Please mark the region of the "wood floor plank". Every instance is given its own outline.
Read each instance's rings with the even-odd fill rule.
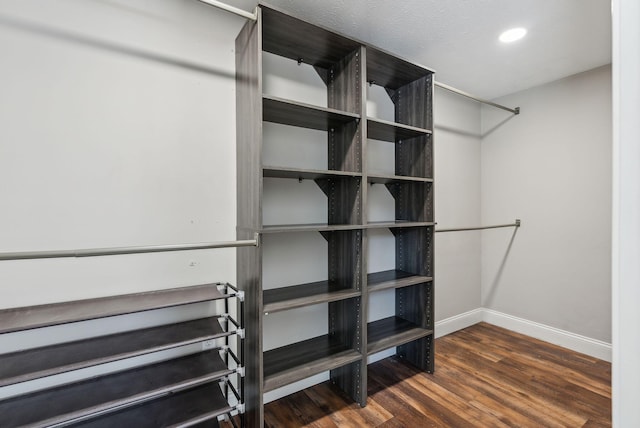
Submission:
[[[469,406],[469,402],[450,390],[432,380],[428,381],[418,374],[421,373],[414,368],[390,359],[388,359],[383,362],[385,370],[390,370],[397,374],[406,376],[403,382],[420,391],[429,399],[438,402],[442,405],[448,407],[469,422],[473,422],[477,425],[498,428],[508,428],[509,426],[493,414],[484,412],[476,407]]]
[[[340,428],[344,427],[346,428],[367,426],[367,422],[363,415],[358,412],[359,406],[349,400],[349,399],[334,388],[327,384],[323,384],[318,388],[310,388],[305,391],[306,395],[315,403],[324,409],[330,408],[334,409],[337,408],[342,409],[338,412],[331,412],[329,416],[335,425]]]
[[[428,415],[426,416],[401,399],[397,394],[395,388],[388,387],[387,385],[381,384],[374,378],[369,377],[368,381],[377,391],[374,395],[376,401],[386,408],[395,417],[391,420],[394,425],[390,426],[421,427],[439,427],[443,426],[438,420],[436,415]],[[403,424],[397,425],[398,422]],[[386,426],[385,422],[382,426]]]
[[[611,427],[611,367],[609,363],[485,323],[481,323],[436,340],[436,370],[434,374],[427,374],[395,357],[389,358],[370,365],[368,375],[368,406],[361,408],[329,382],[304,390],[304,396],[295,394],[264,406],[266,427],[326,426],[313,424],[319,421],[332,422],[326,427],[376,427],[381,428],[404,427],[489,427],[493,428],[518,427]]]
[[[546,394],[542,399],[537,393],[537,389],[533,389],[531,383],[518,380],[514,374],[509,372],[497,364],[491,366],[479,359],[473,359],[471,354],[464,359],[451,358],[446,363],[484,382],[487,387],[485,392],[494,394],[498,400],[507,403],[518,411],[528,416],[544,426],[565,427],[567,422],[572,426],[582,426],[587,420],[575,415],[556,405],[554,400]]]

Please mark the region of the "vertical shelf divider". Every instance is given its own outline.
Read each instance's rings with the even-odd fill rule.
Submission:
[[[261,161],[263,108],[262,97],[262,10],[257,8],[257,21],[247,21],[236,39],[236,119],[237,171],[237,239],[251,239],[261,229],[262,159]],[[260,249],[255,247],[237,248],[237,281],[239,289],[245,293],[245,353],[246,373],[244,381],[245,387],[245,424],[250,427],[262,427],[264,422],[263,395],[263,357],[262,353],[263,329],[262,325],[263,301],[261,272],[262,256]]]

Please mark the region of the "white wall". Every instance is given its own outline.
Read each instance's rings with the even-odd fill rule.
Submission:
[[[482,108],[481,203],[483,224],[493,224],[516,218],[522,218],[522,227],[514,233],[511,229],[484,231],[482,239],[482,305],[486,308],[586,337],[610,343],[611,339],[611,132],[611,68],[606,66],[501,98],[498,102],[511,106],[521,106],[522,113],[517,117],[490,107]]]
[[[614,132],[613,178],[613,290],[613,371],[612,382],[613,404],[613,427],[640,427],[640,409],[638,402],[640,395],[640,367],[637,362],[640,351],[640,312],[637,305],[640,300],[640,221],[640,125],[640,86],[637,79],[640,74],[640,29],[637,24],[640,19],[640,4],[634,0],[613,0],[613,110]]]
[[[228,184],[235,182],[234,37],[244,20],[192,1],[82,1],[69,0],[51,1],[3,1],[0,7],[0,50],[3,59],[0,86],[0,191],[3,207],[0,213],[0,251],[48,250],[185,243],[235,239],[235,189]],[[0,307],[10,307],[223,280],[235,280],[234,249],[208,252],[180,253],[80,259],[3,262],[0,268]]]
[[[444,90],[436,88],[436,94],[434,102],[435,137],[435,217],[438,224],[436,229],[480,225],[480,105],[468,99]],[[479,281],[481,268],[480,250],[481,232],[477,231],[461,232],[436,233],[436,271],[436,289],[436,321],[441,321],[479,308],[481,304]]]

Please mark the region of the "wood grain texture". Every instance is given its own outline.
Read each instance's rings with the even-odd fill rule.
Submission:
[[[261,5],[262,18],[264,23],[264,50],[288,58],[327,69],[353,51],[359,47],[359,43],[319,26],[313,25],[282,12],[270,6]]]
[[[611,367],[609,363],[485,323],[481,323],[436,340],[438,368],[434,375],[425,373],[395,357],[369,365],[367,406],[363,409],[328,382],[310,388],[265,405],[265,427],[272,427],[408,427],[605,427],[611,427]]]
[[[81,340],[0,355],[0,387],[17,383],[128,358],[230,335],[231,333],[224,331],[216,317],[173,324]]]
[[[328,200],[327,206],[328,210],[327,216],[328,220],[328,224],[362,224],[362,181],[361,177],[347,177],[338,179],[334,178],[322,179],[317,179],[316,183],[327,196]]]
[[[391,232],[395,235],[396,245],[396,269],[411,273],[417,275],[433,277],[433,227],[417,227],[413,228],[390,228]]]
[[[305,169],[299,168],[279,167],[265,166],[263,169],[263,176],[273,178],[285,178],[302,180],[303,179],[322,179],[350,177],[359,177],[363,174],[356,172],[345,171],[327,170]]]
[[[341,284],[334,281],[318,281],[316,282],[297,285],[265,290],[263,300],[264,305],[263,309],[264,313],[273,313],[285,310],[322,303],[330,302],[355,297],[360,297],[361,291],[353,288],[345,288],[344,284]]]
[[[371,292],[395,288],[400,288],[425,282],[430,282],[434,279],[431,277],[415,275],[410,273],[397,270],[389,270],[368,274],[367,277],[368,291]]]
[[[333,108],[326,108],[271,96],[263,95],[264,120],[270,122],[324,131],[327,131],[333,128],[338,129],[358,120],[360,115],[350,113]],[[241,117],[237,119],[243,123],[245,118]],[[331,169],[341,169],[331,167]]]
[[[102,428],[125,427],[147,428],[170,427],[183,427],[190,426],[202,428],[207,427],[219,427],[216,417],[232,410],[226,401],[218,385],[213,383],[171,394],[157,400],[141,404],[99,417],[90,419],[86,421],[72,424],[76,428]]]
[[[401,318],[397,316],[395,316],[368,323],[367,327],[368,347],[368,354],[373,354],[392,347],[401,345],[421,338],[433,334],[433,330],[427,330],[414,323]]]
[[[395,200],[395,219],[399,221],[420,222],[433,222],[434,220],[432,207],[433,203],[433,187],[432,183],[426,182],[392,182],[385,184],[388,190]]]
[[[402,59],[379,48],[367,46],[367,63],[366,70],[368,82],[393,90],[397,89],[432,73],[432,71],[422,66],[410,62],[410,61]]]
[[[266,392],[322,372],[334,369],[361,359],[361,354],[354,350],[347,344],[330,335],[324,335],[264,352],[264,388]]]
[[[159,396],[191,386],[213,381],[228,375],[232,372],[221,359],[217,350],[204,353],[191,355],[167,361],[94,378],[71,384],[44,390],[0,402],[0,413],[3,427],[48,426],[105,411],[111,411],[120,406],[127,406],[140,401]],[[209,407],[208,411],[217,412],[219,407]],[[226,401],[220,408],[229,409]]]
[[[201,285],[146,292],[89,299],[25,307],[0,310],[0,334],[68,323],[126,314],[144,311],[226,298],[228,296],[219,291],[216,284]]]
[[[396,175],[414,177],[433,178],[433,135],[432,135],[399,140],[395,146],[395,155],[396,159],[395,170]]]
[[[395,107],[395,122],[411,126],[428,130],[433,129],[432,95],[433,85],[433,76],[429,74],[416,80],[410,82],[392,92],[391,97]]]
[[[431,131],[424,129],[410,126],[375,118],[367,118],[367,134],[368,138],[381,141],[394,142],[401,140],[428,135],[430,135]]]
[[[261,163],[262,135],[262,26],[261,11],[258,9],[258,20],[247,22],[236,39],[236,130],[237,170],[237,239],[245,239],[254,235],[262,226],[262,167]],[[262,355],[262,324],[261,253],[259,249],[254,247],[242,247],[237,249],[237,285],[245,294],[244,310],[245,314],[246,335],[244,341],[244,360],[246,364],[245,391],[246,419],[248,426],[257,427],[262,426],[262,394],[263,390]]]

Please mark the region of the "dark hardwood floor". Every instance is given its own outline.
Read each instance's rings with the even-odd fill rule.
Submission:
[[[265,405],[265,426],[275,428],[302,427],[424,427],[611,427],[611,367],[609,363],[497,327],[485,323],[481,323],[436,340],[436,372],[432,375],[421,372],[393,357],[369,365],[369,396],[366,408],[361,408],[328,382],[313,387]]]

